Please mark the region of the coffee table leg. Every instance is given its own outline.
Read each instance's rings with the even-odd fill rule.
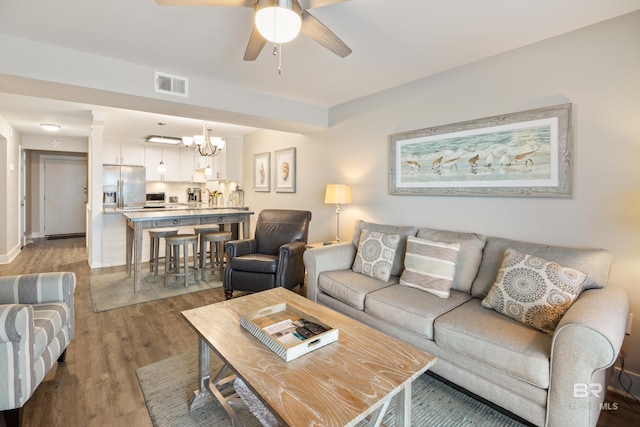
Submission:
[[[189,402],[189,406],[190,412],[205,405],[209,401],[212,396],[209,388],[210,378],[210,350],[208,345],[202,337],[198,337],[198,390],[194,391],[194,395]]]
[[[412,384],[409,380],[406,385],[400,391],[395,398],[396,402],[395,415],[396,413],[395,426],[411,426],[411,412]]]
[[[234,427],[242,425],[235,411],[228,402],[240,400],[233,388],[233,382],[236,376],[226,364],[219,371],[213,381],[211,381],[210,364],[210,348],[204,339],[199,336],[198,341],[198,390],[194,390],[194,394],[189,402],[189,410],[193,411],[203,406],[213,398],[217,400],[223,408],[231,420]]]

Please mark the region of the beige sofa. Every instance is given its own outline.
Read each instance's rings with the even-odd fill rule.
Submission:
[[[611,256],[606,250],[554,247],[474,234],[415,227],[398,227],[357,221],[352,242],[307,249],[303,257],[308,274],[307,297],[438,356],[432,372],[536,425],[545,426],[596,426],[611,367],[615,361],[623,341],[629,310],[629,300],[625,291],[613,286],[607,286]],[[586,273],[586,280],[581,284],[582,291],[561,319],[553,333],[546,333],[482,305],[483,300],[496,281],[507,247]],[[456,244],[459,250],[449,296],[445,298],[399,283],[404,267],[407,236]],[[352,270],[362,229],[400,237],[394,257],[389,280],[385,281]]]

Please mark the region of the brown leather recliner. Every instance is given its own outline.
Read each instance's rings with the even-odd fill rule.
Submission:
[[[230,241],[225,244],[225,249],[228,257],[223,280],[226,300],[231,298],[234,290],[242,291],[257,292],[277,287],[283,287],[290,289],[303,284],[305,271],[303,260],[303,254],[306,248],[311,212],[295,210],[281,210],[273,209],[260,212],[257,221],[254,239],[236,240]]]

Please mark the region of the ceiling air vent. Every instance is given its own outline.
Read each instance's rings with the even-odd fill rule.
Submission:
[[[187,78],[160,72],[155,72],[155,92],[186,97],[188,96],[188,80]]]

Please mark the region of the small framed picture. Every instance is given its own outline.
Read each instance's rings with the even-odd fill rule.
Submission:
[[[270,192],[270,152],[266,152],[264,153],[254,154],[254,160],[253,164],[254,170],[254,191],[265,192]]]
[[[296,193],[296,147],[275,151],[275,192],[287,192]]]

